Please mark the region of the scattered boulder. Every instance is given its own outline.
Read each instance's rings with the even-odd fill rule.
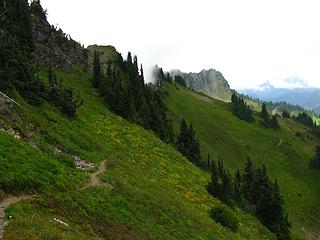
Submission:
[[[52,223],[57,224],[61,224],[69,227],[70,225],[63,221],[57,218],[54,218],[52,222]]]
[[[86,162],[79,157],[74,155],[73,157],[75,161],[75,165],[77,169],[85,170],[89,170],[94,168],[95,166],[94,164]]]

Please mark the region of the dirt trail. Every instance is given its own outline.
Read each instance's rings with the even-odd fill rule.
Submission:
[[[0,237],[1,239],[4,231],[4,227],[6,226],[7,222],[7,221],[5,218],[5,209],[9,207],[10,205],[18,202],[22,200],[30,199],[31,197],[32,196],[23,195],[21,196],[16,196],[18,197],[12,196],[8,197],[1,202],[0,203]]]
[[[25,200],[32,198],[32,196],[24,195],[20,195],[22,196],[10,196],[6,198],[2,201],[0,203],[0,238],[2,238],[4,231],[4,227],[6,226],[7,222],[6,218],[5,217],[5,209],[9,207],[12,204],[16,203],[20,201]],[[90,182],[83,188],[86,188],[99,185],[108,185],[109,187],[113,187],[105,183],[101,183],[100,179],[97,176],[105,171],[105,161],[102,161],[99,166],[97,172],[93,173],[90,174]]]
[[[85,188],[93,186],[100,185],[101,183],[100,179],[97,176],[105,171],[105,161],[102,161],[99,166],[97,172],[93,173],[90,174],[90,181]]]

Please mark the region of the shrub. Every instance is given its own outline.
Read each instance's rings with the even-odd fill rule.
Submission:
[[[225,206],[219,206],[212,209],[211,208],[210,214],[211,218],[212,218],[223,226],[228,228],[233,231],[235,231],[238,229],[239,221],[238,217],[235,214],[229,207]]]

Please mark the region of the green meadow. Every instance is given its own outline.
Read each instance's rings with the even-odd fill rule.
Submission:
[[[193,124],[196,134],[200,141],[203,158],[205,162],[209,153],[216,161],[218,157],[222,157],[227,168],[233,172],[239,169],[243,169],[247,156],[250,156],[256,166],[266,165],[268,173],[272,178],[278,180],[292,226],[292,234],[294,239],[317,239],[320,232],[320,207],[319,203],[320,195],[320,173],[309,169],[309,162],[314,153],[315,145],[320,141],[310,134],[308,129],[304,126],[290,119],[278,119],[282,130],[275,130],[266,128],[261,124],[262,120],[257,113],[255,116],[256,121],[253,123],[248,123],[240,120],[233,115],[231,109],[231,104],[216,100],[182,87],[175,86],[171,84],[166,84],[164,90],[166,96],[166,102],[170,111],[176,134],[179,130],[179,120],[182,115],[188,122]]]
[[[27,194],[32,198],[12,205],[6,209],[6,218],[10,219],[2,239],[172,239],[274,239],[276,238],[251,215],[236,208],[232,210],[239,219],[239,229],[234,232],[214,221],[209,215],[210,208],[221,205],[220,201],[211,197],[205,189],[210,177],[209,173],[194,166],[171,146],[162,142],[152,133],[113,114],[91,85],[90,76],[74,67],[72,74],[56,70],[58,78],[63,80],[63,86],[72,87],[79,93],[84,102],[73,119],[66,118],[52,105],[45,103],[40,106],[32,107],[26,104],[17,94],[16,98],[23,107],[14,109],[17,121],[11,122],[2,117],[0,122],[15,129],[26,140],[20,140],[0,131],[0,183],[6,191],[0,196]],[[273,149],[279,140],[280,133],[271,133],[256,125],[252,126],[239,121],[231,115],[228,105],[208,99],[204,100],[193,93],[182,89],[178,90],[168,88],[170,95],[168,99],[171,110],[177,114],[180,110],[179,99],[184,98],[185,113],[191,113],[189,121],[193,121],[201,141],[204,153],[223,154],[228,167],[240,168],[249,148],[253,160],[263,162],[258,156],[259,148],[263,146],[270,156],[269,172],[276,176],[281,170],[276,168],[280,158],[284,174],[279,178],[279,182],[287,181],[295,194],[290,195],[287,187],[282,187],[289,210],[293,208],[302,213],[305,220],[311,223],[313,219],[306,213],[316,217],[320,209],[308,212],[315,204],[315,200],[319,193],[312,184],[320,178],[307,169],[307,160],[312,154],[314,141],[307,139],[304,144],[301,139],[295,138],[291,129],[283,129],[280,134],[297,147],[294,151],[284,142],[277,151]],[[101,161],[106,161],[106,168],[103,174],[99,174],[102,184],[92,187],[85,187],[89,180],[89,174],[97,170],[84,171],[75,168],[72,156],[77,156],[98,166]],[[214,124],[208,124],[208,130],[201,130],[201,124],[210,122],[204,116],[206,112]],[[291,218],[299,225],[301,218],[290,211]],[[48,81],[44,70],[38,75],[44,82]],[[295,164],[285,161],[284,154],[289,154]],[[298,200],[295,206],[290,203],[289,195]],[[55,219],[59,219],[67,224],[56,224]],[[245,127],[238,132],[234,132],[232,138],[231,131]],[[259,137],[261,133],[265,134],[266,139]],[[190,112],[196,106],[198,112]],[[257,145],[257,139],[265,139]],[[300,130],[301,126],[290,123]],[[187,107],[187,101],[193,104]],[[300,169],[294,175],[295,169]],[[300,171],[303,166],[304,174]],[[293,184],[294,176],[297,181]],[[198,120],[194,121],[191,115]],[[250,129],[249,133],[244,132]]]

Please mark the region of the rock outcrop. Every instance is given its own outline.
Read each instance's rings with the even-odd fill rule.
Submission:
[[[110,64],[112,65],[116,65],[121,64],[123,60],[121,54],[117,52],[116,48],[112,46],[91,45],[87,47],[88,57],[89,68],[91,71],[93,62],[94,56],[95,51],[97,51],[100,57],[100,62],[103,72],[106,73],[107,69]]]
[[[186,82],[186,85],[190,88],[196,91],[201,92],[211,97],[221,100],[226,101],[230,101],[233,90],[231,90],[229,85],[227,81],[220,72],[213,69],[203,70],[198,73],[184,73],[179,70],[171,70],[170,73],[173,76],[179,75],[183,77]]]
[[[72,70],[72,66],[75,65],[85,70],[87,69],[88,61],[87,50],[77,42],[68,35],[61,30],[49,24],[46,18],[45,12],[41,9],[37,9],[37,13],[41,12],[44,14],[36,14],[36,12],[32,14],[33,31],[32,32],[33,39],[36,47],[36,53],[39,65],[43,67],[47,67],[51,66],[55,68],[60,68],[64,69],[69,72]]]

